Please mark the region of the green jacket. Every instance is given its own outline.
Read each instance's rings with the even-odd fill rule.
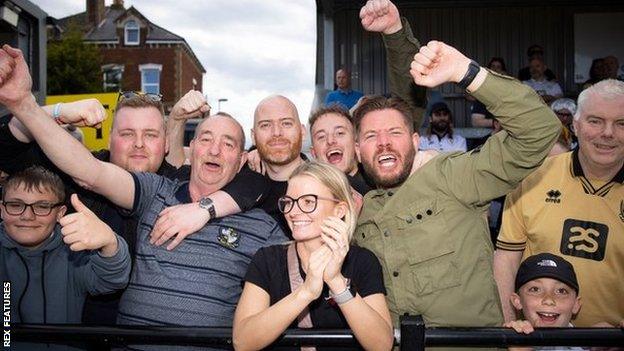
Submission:
[[[413,117],[414,130],[419,130],[422,124],[427,103],[426,98],[426,88],[415,84],[410,72],[410,66],[414,56],[420,49],[420,42],[413,36],[410,25],[406,19],[402,18],[402,22],[403,28],[396,33],[389,35],[381,35],[386,49],[389,88],[391,95],[399,97],[405,101],[413,108],[415,113]]]
[[[542,163],[558,136],[561,126],[557,118],[532,89],[511,78],[490,72],[482,86],[472,94],[499,119],[504,130],[491,137],[481,148],[467,153],[455,153],[438,155],[418,169],[399,188],[371,191],[365,196],[363,207],[354,236],[357,244],[374,252],[382,263],[388,303],[396,325],[399,316],[408,313],[412,315],[421,314],[429,326],[500,326],[503,321],[500,303],[492,271],[493,251],[485,212],[490,201],[509,192],[524,178]]]

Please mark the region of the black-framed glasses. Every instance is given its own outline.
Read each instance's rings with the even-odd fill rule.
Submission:
[[[326,200],[335,202],[339,202],[341,201],[331,198],[321,197],[317,195],[313,194],[305,194],[295,199],[287,195],[283,196],[278,199],[278,207],[279,211],[285,214],[289,213],[293,208],[295,203],[303,213],[309,213],[313,212],[316,208],[319,200]]]
[[[118,101],[117,99],[118,102],[124,100],[124,99],[128,99],[139,96],[144,96],[153,101],[158,102],[162,102],[162,94],[146,93],[138,91],[122,91],[124,92],[119,92]]]
[[[16,216],[21,215],[25,212],[26,208],[30,207],[33,213],[38,216],[46,216],[50,214],[53,208],[63,205],[62,202],[52,204],[45,202],[26,203],[19,201],[2,201],[2,204],[5,208],[8,214]]]

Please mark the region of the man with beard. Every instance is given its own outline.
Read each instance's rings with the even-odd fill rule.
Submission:
[[[354,113],[358,157],[368,174],[373,178],[379,189],[367,193],[354,236],[357,244],[374,252],[382,264],[389,306],[394,322],[398,324],[398,316],[406,314],[421,314],[429,326],[500,326],[503,321],[501,307],[491,265],[493,252],[485,214],[489,201],[509,192],[526,176],[541,164],[558,136],[560,124],[554,114],[530,88],[511,78],[485,70],[455,49],[441,42],[431,41],[414,56],[411,73],[416,84],[432,87],[448,82],[456,83],[484,104],[500,120],[503,130],[490,138],[483,147],[468,153],[450,153],[433,156],[417,149],[420,137],[412,128],[410,107],[399,99],[380,97],[367,99]],[[398,11],[391,3],[384,12],[387,22],[399,21]]]
[[[262,201],[260,207],[278,221],[284,232],[289,232],[287,224],[283,215],[277,207],[278,199],[286,193],[287,187],[287,181],[293,170],[299,166],[305,160],[301,157],[302,141],[305,135],[305,129],[300,121],[296,106],[286,97],[279,95],[273,95],[261,100],[254,113],[254,123],[251,133],[252,139],[257,148],[258,154],[262,161],[266,171],[265,176],[269,184]]]
[[[466,139],[460,135],[453,132],[452,113],[445,102],[437,102],[432,106],[429,126],[426,134],[420,140],[419,150],[435,150],[441,152],[445,152],[460,151],[464,152],[467,150]]]

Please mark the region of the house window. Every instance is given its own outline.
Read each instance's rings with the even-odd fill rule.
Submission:
[[[129,21],[125,23],[125,45],[139,45],[140,33],[139,25],[138,25],[136,21],[132,20]]]
[[[103,79],[103,88],[104,92],[117,92],[122,90],[122,78],[124,69],[123,65],[112,64],[102,65]]]
[[[138,66],[141,73],[141,88],[144,93],[160,94],[160,73],[162,70],[162,65],[158,64],[146,64]]]

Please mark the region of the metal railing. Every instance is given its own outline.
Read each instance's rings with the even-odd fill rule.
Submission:
[[[427,328],[420,316],[407,316],[401,318],[400,329],[396,332],[395,343],[402,350],[422,350],[426,347],[436,346],[455,347],[495,347],[502,348],[510,346],[581,346],[624,347],[624,330],[620,328],[539,328],[530,334],[520,334],[509,328],[479,328],[471,327],[461,328],[455,327]],[[11,328],[11,341],[65,344],[73,342],[92,343],[103,345],[122,345],[143,344],[232,347],[231,328],[176,327],[110,326],[13,324]],[[358,343],[350,330],[322,329],[289,329],[276,341],[275,346],[316,346],[357,347]]]

